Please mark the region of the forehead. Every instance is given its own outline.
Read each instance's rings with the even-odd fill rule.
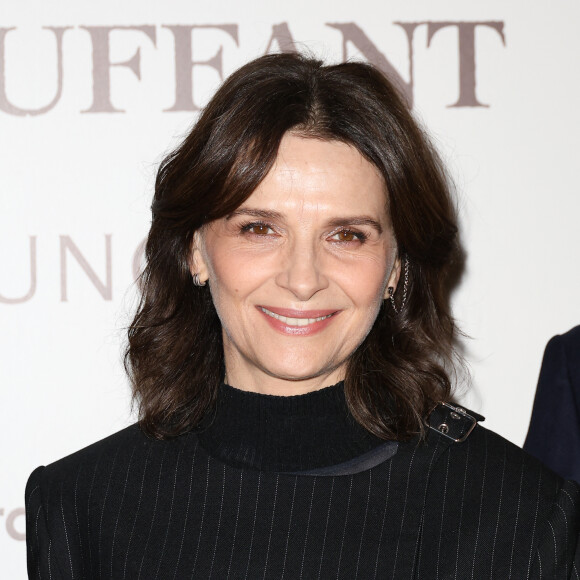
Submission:
[[[378,169],[361,155],[357,149],[343,142],[325,140],[288,133],[282,139],[274,165],[258,187],[242,206],[263,206],[280,211],[296,209],[334,212],[339,211],[371,213],[378,217],[386,217],[387,191],[384,180]]]

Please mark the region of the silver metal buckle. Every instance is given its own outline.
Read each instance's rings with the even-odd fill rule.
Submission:
[[[461,407],[452,405],[452,404],[445,402],[440,402],[437,406],[445,407],[451,410],[449,417],[454,420],[465,419],[471,422],[465,433],[459,438],[455,438],[448,434],[451,427],[443,421],[439,426],[435,427],[428,423],[429,427],[434,430],[455,442],[458,443],[464,442],[474,429],[478,422],[478,420]],[[433,412],[438,407],[434,407],[429,415],[428,419],[430,419]]]

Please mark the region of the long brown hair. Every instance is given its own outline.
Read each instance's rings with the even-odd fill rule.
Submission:
[[[213,405],[224,374],[222,331],[208,288],[193,285],[188,263],[194,234],[202,225],[230,214],[250,196],[273,165],[282,138],[289,130],[316,138],[341,141],[350,144],[379,169],[387,185],[389,210],[399,250],[408,262],[408,285],[403,306],[404,267],[396,298],[398,314],[386,300],[367,338],[350,358],[345,379],[346,400],[355,419],[369,431],[383,438],[404,439],[423,430],[423,419],[434,402],[450,398],[455,327],[449,311],[447,288],[448,274],[457,251],[456,215],[445,172],[433,147],[411,115],[399,93],[384,75],[371,65],[357,62],[326,66],[318,60],[291,53],[263,56],[243,66],[224,82],[181,145],[162,162],[156,179],[151,226],[146,246],[146,266],[140,280],[142,298],[130,330],[125,365],[131,379],[143,430],[158,438],[173,437],[194,428]]]

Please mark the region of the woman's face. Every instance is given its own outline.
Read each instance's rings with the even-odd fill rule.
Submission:
[[[344,378],[347,361],[369,332],[390,286],[396,286],[400,270],[396,245],[387,210],[385,183],[377,169],[354,148],[341,142],[306,138],[289,133],[282,140],[275,164],[258,188],[233,214],[206,225],[196,237],[191,266],[192,273],[199,273],[202,281],[208,279],[213,301],[222,325],[227,383],[241,389],[277,395],[301,394],[333,384]]]

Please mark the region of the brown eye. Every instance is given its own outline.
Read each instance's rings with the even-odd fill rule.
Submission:
[[[271,229],[267,226],[262,224],[255,224],[250,228],[251,233],[258,235],[267,235],[270,230]]]
[[[254,223],[249,223],[242,226],[241,230],[243,233],[247,233],[258,236],[270,236],[275,233],[272,228],[268,225],[263,223]]]
[[[332,239],[339,242],[343,242],[347,243],[357,241],[361,241],[361,235],[349,230],[342,230],[332,235]]]
[[[367,240],[367,235],[362,232],[344,229],[332,234],[330,239],[335,242],[338,242],[347,244],[355,242],[362,244]]]
[[[351,231],[345,230],[338,232],[337,237],[338,235],[338,240],[344,242],[348,242],[355,241],[357,238],[355,234]]]

